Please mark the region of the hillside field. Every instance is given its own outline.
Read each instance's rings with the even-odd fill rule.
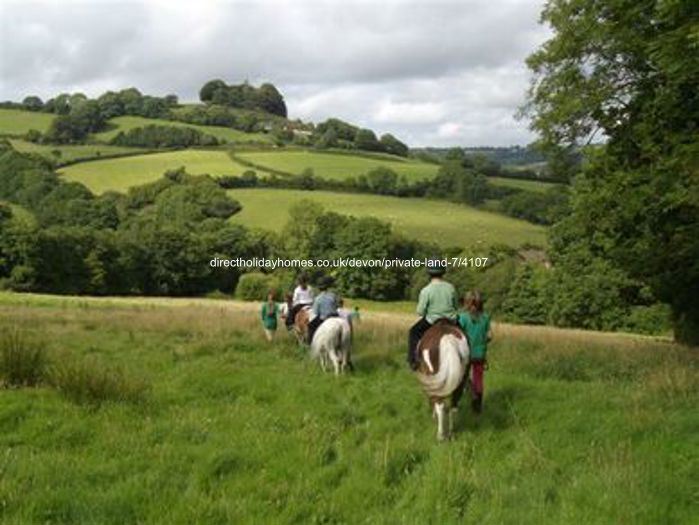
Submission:
[[[387,155],[366,156],[338,153],[327,153],[302,150],[291,150],[289,151],[266,151],[244,152],[236,153],[240,158],[261,166],[293,174],[299,174],[307,168],[312,169],[315,175],[330,179],[343,179],[362,175],[379,166],[390,168],[399,175],[404,175],[410,180],[416,180],[433,177],[439,169],[438,165]]]
[[[109,190],[125,192],[130,186],[141,185],[159,179],[165,171],[178,168],[184,166],[190,174],[209,174],[213,176],[224,175],[238,175],[249,169],[234,162],[225,151],[217,150],[182,150],[170,152],[157,153],[94,161],[75,164],[64,168],[59,171],[66,179],[83,183],[93,192],[99,194]]]
[[[67,145],[38,144],[18,139],[11,139],[10,141],[14,149],[23,153],[32,153],[40,155],[50,160],[62,163],[97,158],[101,156],[130,153],[137,153],[144,150],[137,148],[114,146],[99,144]]]
[[[243,210],[231,219],[247,226],[277,231],[281,231],[287,221],[289,208],[304,199],[316,202],[326,210],[348,215],[374,217],[391,223],[397,231],[407,237],[429,242],[436,242],[445,247],[456,246],[476,250],[498,243],[503,243],[515,247],[528,243],[544,247],[546,243],[546,228],[528,222],[445,201],[411,198],[402,198],[364,194],[350,194],[319,191],[283,190],[277,189],[233,189],[229,194],[243,205]],[[486,253],[473,253],[474,257]]]
[[[488,182],[496,186],[500,186],[539,193],[544,193],[549,189],[556,186],[556,184],[552,183],[526,179],[516,179],[505,177],[487,177]]]
[[[41,133],[47,131],[55,116],[47,113],[0,108],[0,135],[23,135],[33,128]]]
[[[163,524],[284,523],[484,525],[519,524],[693,524],[695,516],[697,368],[696,352],[661,340],[631,336],[497,325],[491,349],[483,415],[473,416],[465,402],[460,408],[454,439],[438,444],[426,399],[404,363],[405,333],[413,316],[368,311],[356,329],[354,351],[355,373],[338,379],[322,373],[285,334],[269,345],[262,338],[256,305],[223,300],[75,298],[0,293],[0,353],[43,345],[46,362],[39,386],[4,389],[0,398],[0,445],[3,451],[0,492],[2,523]]]
[[[113,138],[120,132],[126,132],[131,129],[150,125],[167,126],[196,129],[203,133],[211,135],[221,140],[232,143],[270,143],[271,139],[268,135],[261,133],[246,133],[235,129],[216,126],[206,126],[190,124],[172,120],[154,119],[135,116],[120,116],[112,119],[108,121],[108,129],[92,135],[92,139],[103,142],[107,142]]]

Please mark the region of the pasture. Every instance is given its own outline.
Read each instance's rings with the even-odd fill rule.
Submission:
[[[103,156],[142,152],[142,149],[98,144],[74,145],[59,145],[39,144],[17,139],[11,139],[10,141],[14,149],[23,153],[34,153],[55,162],[60,163],[72,162],[80,160],[88,160],[98,158]]]
[[[47,131],[55,115],[46,113],[0,108],[0,135],[9,135],[16,136],[23,135],[33,128],[41,133]]]
[[[113,138],[120,132],[126,132],[132,129],[149,125],[166,126],[186,128],[192,128],[204,133],[215,137],[226,142],[233,143],[270,143],[271,139],[268,135],[261,133],[247,133],[234,129],[225,127],[196,125],[172,120],[154,119],[135,116],[120,116],[112,119],[108,121],[108,129],[91,135],[91,139],[103,142],[107,142]]]
[[[477,417],[462,405],[453,441],[437,444],[426,400],[404,363],[404,336],[412,316],[367,311],[357,329],[354,356],[356,373],[339,379],[321,373],[287,337],[268,345],[261,335],[256,305],[228,301],[169,299],[68,298],[1,293],[0,300],[0,351],[5,358],[10,348],[45,348],[45,379],[36,386],[4,389],[0,402],[0,445],[2,449],[0,492],[2,523],[164,524],[273,523],[477,524],[691,524],[695,516],[697,356],[692,350],[651,338],[497,325],[486,380],[484,413]],[[19,330],[13,340],[4,330]]]
[[[303,150],[291,150],[287,151],[256,151],[235,153],[241,158],[257,165],[271,169],[293,174],[299,174],[308,168],[312,169],[315,175],[325,178],[339,180],[362,175],[377,167],[384,167],[392,169],[399,175],[404,175],[410,180],[416,180],[433,177],[437,173],[439,166],[411,159],[387,155],[365,156],[340,153],[326,153]]]
[[[80,163],[63,168],[57,172],[69,180],[84,183],[93,192],[98,194],[111,190],[125,192],[129,187],[144,184],[159,179],[165,171],[178,168],[184,166],[190,174],[231,175],[238,175],[243,173],[247,168],[236,163],[229,157],[225,151],[217,150],[181,150],[177,151],[148,154]]]
[[[412,198],[402,198],[364,194],[351,194],[316,191],[265,189],[236,189],[230,191],[231,196],[243,204],[243,210],[231,219],[247,226],[277,231],[281,231],[286,222],[289,209],[295,204],[305,199],[315,202],[326,210],[359,217],[367,216],[390,222],[398,232],[407,237],[429,242],[436,242],[444,247],[457,246],[476,251],[472,255],[486,255],[477,251],[497,243],[503,243],[517,248],[526,243],[542,246],[546,245],[546,228],[520,220],[466,206],[444,201]]]
[[[487,177],[488,182],[496,186],[499,186],[539,193],[543,193],[553,187],[558,186],[554,183],[545,182],[526,179],[518,179],[503,177]]]

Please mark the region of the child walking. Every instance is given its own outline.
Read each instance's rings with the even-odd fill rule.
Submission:
[[[267,295],[267,301],[262,305],[261,312],[261,319],[263,326],[265,336],[270,343],[273,339],[277,328],[277,319],[279,312],[279,307],[275,301],[275,295],[274,291],[270,290]]]
[[[481,294],[477,291],[467,293],[464,302],[467,311],[459,313],[458,320],[460,326],[466,335],[469,343],[469,367],[466,374],[471,373],[472,405],[473,411],[479,414],[482,410],[482,404],[484,387],[483,380],[484,369],[487,364],[487,346],[492,337],[490,326],[490,315],[483,312],[483,304]]]

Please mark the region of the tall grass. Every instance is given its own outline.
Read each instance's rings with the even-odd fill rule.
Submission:
[[[29,337],[26,332],[13,328],[9,328],[0,332],[0,379],[4,385],[12,387],[21,386],[34,386],[40,383],[45,377],[47,361],[44,344]]]
[[[692,524],[695,516],[697,357],[693,350],[650,338],[499,326],[490,353],[483,415],[473,415],[465,402],[458,415],[455,439],[438,445],[426,398],[404,363],[405,338],[412,316],[366,311],[355,332],[354,374],[338,378],[320,371],[281,329],[274,344],[264,342],[256,307],[218,301],[55,300],[22,296],[15,305],[0,301],[0,327],[40,328],[54,366],[65,353],[77,397],[57,395],[54,389],[11,389],[0,395],[0,523],[36,523],[163,524],[272,523],[473,524]],[[97,395],[86,393],[95,382]],[[147,399],[146,404],[121,401]],[[112,372],[121,370],[122,382]]]
[[[59,392],[76,403],[98,406],[105,402],[138,402],[144,399],[147,389],[147,384],[142,380],[126,373],[120,368],[107,367],[92,358],[77,360],[68,360],[55,365],[51,368],[50,382]]]

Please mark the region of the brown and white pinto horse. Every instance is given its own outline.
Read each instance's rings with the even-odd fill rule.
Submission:
[[[300,346],[301,345],[307,345],[308,327],[310,318],[311,308],[310,306],[305,306],[296,313],[294,320],[294,333]]]
[[[469,350],[468,344],[465,336],[457,327],[445,321],[439,321],[428,329],[418,343],[418,367],[416,375],[429,399],[433,414],[437,421],[437,437],[440,441],[445,439],[452,433],[457,404],[461,397],[466,381],[465,373],[468,362]],[[445,414],[447,401],[450,406],[449,415]],[[449,418],[447,431],[445,419]]]

